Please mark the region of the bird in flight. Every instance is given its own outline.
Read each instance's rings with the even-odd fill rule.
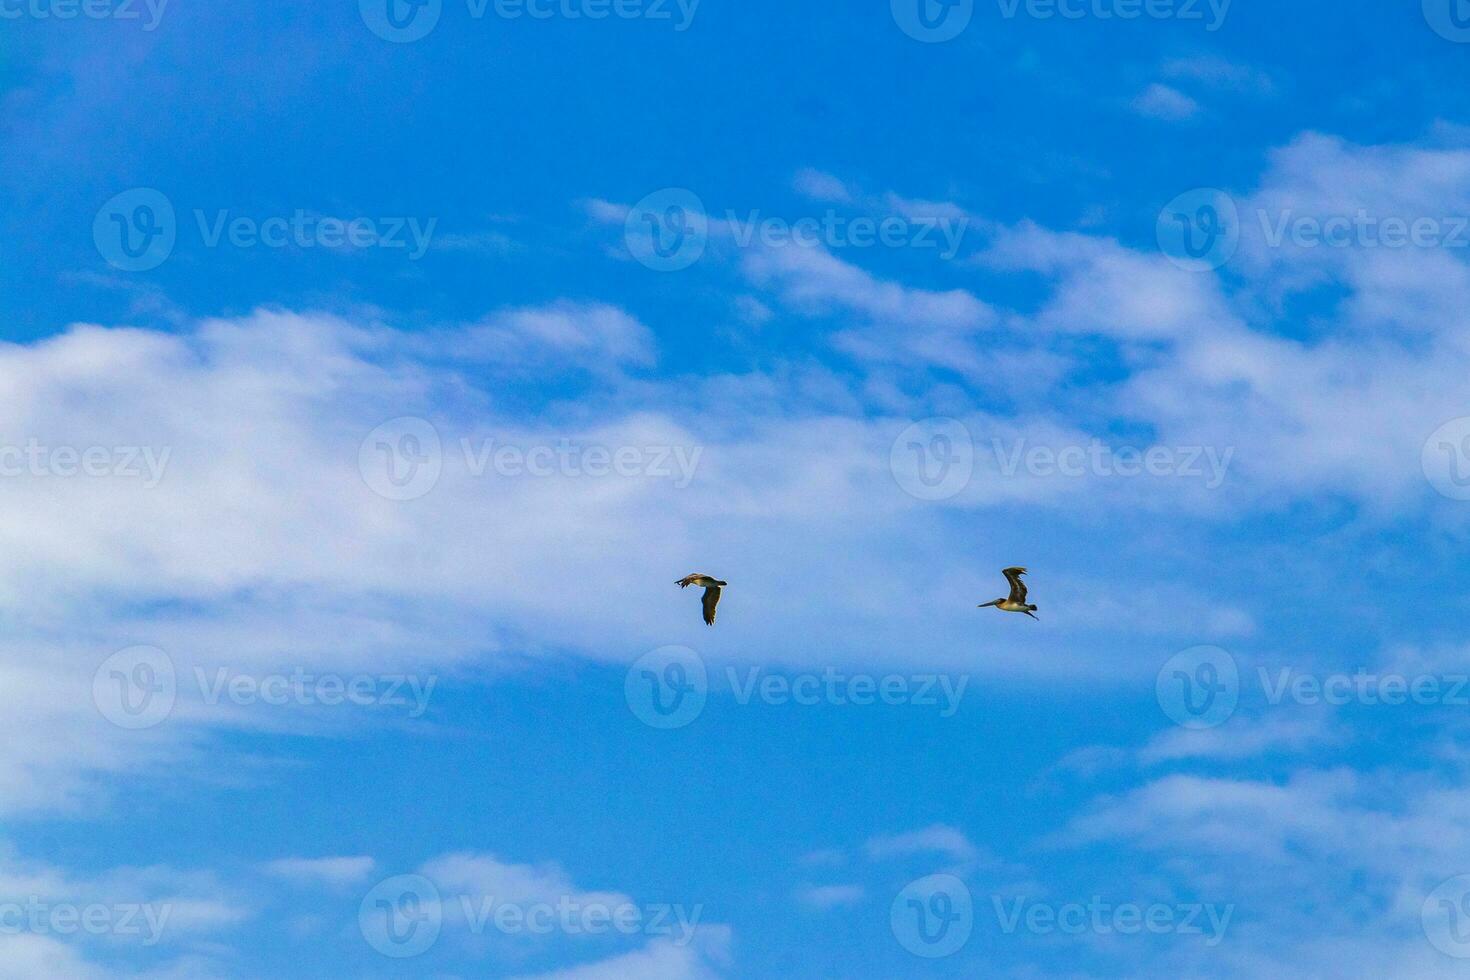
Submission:
[[[1002,572],[1010,583],[1010,593],[1008,597],[997,599],[980,605],[979,608],[996,607],[1003,611],[1010,612],[1023,613],[1034,619],[1039,619],[1033,613],[1039,606],[1027,604],[1027,587],[1021,577],[1027,574],[1027,569],[1022,567],[1009,567]]]
[[[676,583],[682,588],[686,588],[692,585],[703,587],[704,591],[702,599],[703,616],[704,622],[708,625],[713,626],[715,622],[716,608],[720,600],[722,590],[728,583],[703,574],[696,573],[685,577]]]

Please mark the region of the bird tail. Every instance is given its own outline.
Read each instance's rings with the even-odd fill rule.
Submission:
[[[1039,617],[1034,615],[1034,611],[1038,609],[1039,607],[1035,605],[1031,605],[1025,613],[1030,617],[1039,621]]]

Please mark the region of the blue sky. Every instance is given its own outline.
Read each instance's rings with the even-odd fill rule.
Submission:
[[[1463,637],[1470,501],[1470,93],[1470,10],[1452,3],[922,0],[829,7],[746,0],[337,1],[300,6],[0,0],[0,325],[0,736],[0,977],[406,977],[700,980],[735,977],[1451,977],[1470,960],[1470,666]],[[1027,565],[1040,622],[983,609],[1011,564]],[[676,579],[697,570],[730,581],[712,630]]]

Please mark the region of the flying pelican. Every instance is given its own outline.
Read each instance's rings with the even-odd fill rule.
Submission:
[[[1026,601],[1028,592],[1026,584],[1022,580],[1022,576],[1027,575],[1027,569],[1022,567],[1009,567],[1002,572],[1010,583],[1010,593],[1008,597],[994,600],[980,605],[979,608],[996,607],[1003,611],[1010,612],[1023,613],[1034,619],[1039,619],[1033,613],[1039,606],[1028,605]]]
[[[705,591],[702,598],[703,618],[707,625],[713,626],[715,622],[716,608],[720,600],[722,590],[728,583],[703,574],[696,573],[688,576],[676,583],[682,588],[686,588],[692,585],[703,587]]]

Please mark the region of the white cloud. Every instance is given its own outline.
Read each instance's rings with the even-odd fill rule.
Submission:
[[[938,853],[957,861],[972,861],[979,855],[978,850],[960,830],[944,825],[937,825],[919,830],[895,835],[873,837],[865,845],[868,856],[876,860],[927,853]]]
[[[721,612],[733,629],[701,641],[712,658],[749,656],[749,629],[760,628],[762,655],[800,663],[833,656],[800,641],[819,620],[843,658],[872,663],[972,664],[967,624],[936,609],[971,607],[972,590],[953,574],[935,589],[932,538],[942,537],[946,507],[923,509],[899,488],[888,465],[893,441],[915,416],[843,417],[863,402],[861,389],[830,374],[777,372],[770,376],[635,382],[624,370],[657,357],[649,332],[631,316],[608,307],[560,305],[493,315],[465,331],[441,330],[431,340],[332,317],[266,312],[171,333],[80,327],[46,341],[0,348],[0,379],[11,393],[0,446],[147,447],[170,454],[160,480],[24,477],[0,482],[0,607],[12,615],[0,731],[16,732],[0,770],[4,807],[44,807],[85,799],[97,773],[162,771],[161,760],[182,761],[218,725],[288,728],[328,721],[201,700],[197,671],[410,671],[434,677],[495,658],[501,649],[535,641],[618,661],[669,641],[668,624],[689,614],[677,593],[650,605],[644,586],[714,561],[741,590]],[[503,446],[667,447],[699,456],[689,489],[666,477],[595,478],[557,473],[545,479],[472,472],[476,453]],[[1087,439],[1037,423],[967,416],[982,454],[974,482],[950,507],[1055,499],[1098,507],[1168,499],[1142,485],[1037,479],[999,475],[986,436]],[[171,657],[180,680],[179,705],[159,729],[125,733],[108,724],[90,698],[94,671],[112,651],[139,643],[159,646]],[[404,503],[379,497],[359,469],[359,450],[378,424],[401,415],[431,419],[441,439],[443,473],[428,497]],[[820,294],[876,312],[981,322],[989,313],[966,293],[932,294],[878,282],[825,256],[816,269],[861,287],[856,297],[830,282]],[[833,551],[871,555],[848,589],[814,609],[801,590]],[[985,669],[1078,673],[1077,653],[1042,658],[1023,644],[993,650]],[[578,404],[539,402],[529,365],[543,372],[582,369],[591,387]],[[588,578],[604,585],[568,609],[564,583]],[[916,631],[930,640],[914,652]]]
[[[1171,728],[1154,737],[1139,753],[1139,762],[1148,765],[1191,759],[1241,760],[1268,753],[1301,753],[1342,741],[1345,736],[1323,712],[1297,716],[1272,712],[1261,718],[1235,717],[1224,725],[1202,730]]]
[[[88,961],[76,950],[62,942],[48,937],[22,933],[14,935],[0,935],[0,980],[33,980],[64,977],[68,980],[86,980],[111,976],[110,972]]]
[[[1072,233],[1054,233],[1027,221],[999,233],[979,261],[998,270],[1028,269],[1056,278],[1055,286],[1041,308],[1022,329],[1033,328],[1056,334],[1089,333],[1122,340],[1181,340],[1196,335],[1227,332],[1241,324],[1216,280],[1171,265],[1162,255],[1136,251],[1111,240]]]
[[[703,905],[674,905],[656,918],[625,893],[582,890],[553,862],[534,865],[508,863],[489,853],[460,852],[440,856],[424,863],[417,872],[433,883],[440,896],[445,924],[468,929],[473,946],[487,949],[487,924],[499,922],[500,910],[508,906],[520,910],[516,921],[541,922],[549,931],[530,929],[505,934],[552,937],[599,935],[611,942],[619,934],[608,923],[625,921],[625,911],[653,936],[643,949],[597,962],[537,976],[536,980],[630,976],[666,977],[670,980],[714,980],[728,966],[730,929],[723,925],[702,923]],[[589,926],[591,909],[602,919],[600,933]],[[669,929],[668,935],[654,932]]]
[[[1150,85],[1131,102],[1132,108],[1141,115],[1172,122],[1184,121],[1192,118],[1200,112],[1200,106],[1194,99],[1174,88],[1158,83]]]
[[[797,173],[793,181],[794,188],[803,195],[813,200],[824,203],[851,203],[854,196],[852,192],[842,180],[830,174],[810,168],[805,168]]]
[[[462,852],[442,856],[426,862],[418,872],[433,882],[442,894],[466,897],[472,900],[491,900],[509,905],[556,904],[563,899],[580,906],[596,905],[612,907],[630,904],[633,899],[619,893],[583,891],[577,888],[556,864],[522,865],[507,863],[489,854]],[[463,907],[459,902],[446,901],[446,918],[462,917]]]
[[[888,210],[915,221],[941,220],[963,225],[967,225],[974,219],[967,210],[954,202],[917,199],[904,197],[890,192],[884,196],[883,201]]]
[[[1025,223],[1001,234],[981,260],[996,269],[1031,269],[1058,280],[1048,297],[1020,329],[1091,334],[1123,346],[1132,365],[1130,376],[1108,399],[1104,410],[1151,425],[1166,443],[1235,448],[1231,484],[1258,502],[1332,492],[1368,503],[1381,515],[1426,495],[1420,460],[1424,440],[1443,422],[1464,415],[1470,357],[1460,339],[1470,296],[1470,273],[1449,249],[1315,248],[1270,245],[1262,229],[1283,217],[1355,216],[1361,208],[1380,217],[1468,213],[1464,182],[1470,158],[1464,151],[1354,147],[1327,137],[1306,136],[1279,152],[1258,193],[1238,199],[1242,228],[1241,251],[1230,267],[1246,280],[1228,296],[1218,275],[1185,272],[1159,257],[1091,237],[1049,232]],[[1333,281],[1348,288],[1336,315],[1289,339],[1269,329],[1290,294]]]
[[[528,373],[544,370],[549,364],[572,365],[603,373],[625,366],[648,367],[655,362],[655,344],[651,330],[621,310],[604,304],[579,304],[563,303],[544,308],[519,309],[499,313],[467,329],[429,335],[423,342],[427,353],[436,350],[463,360],[487,362]]]
[[[594,963],[553,972],[521,977],[517,980],[624,980],[633,976],[643,980],[715,980],[727,974],[728,960],[729,931],[722,927],[701,928],[696,942],[683,946],[668,940],[656,940],[639,950]]]
[[[212,872],[178,870],[167,866],[117,867],[83,876],[44,862],[21,859],[9,846],[0,846],[0,901],[9,909],[7,929],[0,936],[0,977],[74,976],[81,977],[121,975],[113,967],[105,969],[91,962],[102,954],[147,954],[150,960],[164,954],[166,964],[153,975],[214,976],[214,966],[198,952],[213,946],[254,915],[257,907],[233,886],[227,886]]]
[[[898,324],[943,324],[974,329],[991,324],[995,316],[988,306],[965,290],[934,291],[909,288],[893,282],[884,281],[818,247],[791,245],[754,249],[744,257],[743,268],[755,283],[777,289],[786,303],[809,312],[847,310],[871,319]]]
[[[217,726],[307,725],[182,695],[171,721],[155,731],[121,733],[91,703],[92,672],[112,650],[142,642],[164,647],[189,685],[196,669],[410,669],[445,676],[495,660],[504,650],[571,649],[617,663],[669,641],[669,623],[689,618],[677,590],[650,603],[646,586],[712,563],[735,582],[718,635],[700,634],[712,662],[751,655],[801,665],[818,658],[1118,680],[1112,652],[1094,642],[1123,621],[1171,636],[1198,627],[1248,637],[1256,623],[1241,602],[1157,582],[1123,596],[1106,576],[1051,577],[1046,603],[1091,641],[1079,653],[1050,619],[1036,638],[997,641],[977,668],[969,623],[952,615],[992,589],[966,556],[942,557],[955,521],[996,506],[1111,516],[1188,511],[1218,519],[1324,492],[1400,509],[1427,496],[1418,458],[1426,435],[1470,400],[1470,351],[1461,338],[1470,285],[1450,273],[1429,284],[1398,260],[1245,255],[1239,287],[1110,240],[1022,225],[1000,230],[982,261],[990,270],[1038,272],[1046,289],[1033,311],[1002,313],[969,289],[914,289],[812,248],[767,249],[747,254],[745,272],[796,309],[844,318],[829,337],[860,370],[784,363],[743,375],[646,377],[659,354],[651,331],[628,312],[604,305],[562,303],[496,313],[469,327],[406,335],[369,321],[272,311],[155,331],[79,326],[44,341],[0,346],[0,383],[8,393],[0,446],[148,446],[171,453],[161,482],[18,477],[0,482],[0,606],[11,618],[9,651],[0,655],[1,806],[9,810],[79,804],[108,772],[151,773],[188,760]],[[1463,205],[1470,157],[1458,151],[1358,147],[1308,136],[1277,154],[1255,202],[1290,193],[1318,208],[1379,200],[1392,209]],[[1182,481],[1004,475],[991,446],[1115,443],[1120,429],[1163,444],[1236,450],[1225,487],[1215,493]],[[660,478],[476,477],[461,447],[495,444],[675,447],[702,453],[688,488]],[[1016,407],[977,414],[971,392],[926,370],[979,371],[991,335],[1045,349],[1076,339],[1107,346],[1121,375],[1105,384],[1052,389],[1073,363],[1063,358]],[[976,438],[976,476],[955,498],[926,507],[900,490],[888,465],[895,438],[915,419],[942,412],[959,416]],[[442,437],[444,472],[429,497],[400,504],[374,494],[357,466],[364,437],[387,418],[430,418]],[[1279,268],[1342,276],[1351,293],[1331,333],[1284,338],[1265,330]],[[855,556],[850,587],[813,605],[805,589],[833,552]],[[560,400],[539,387],[547,373],[571,378],[578,396]],[[1383,335],[1387,310],[1416,328],[1414,343]],[[601,583],[569,607],[566,581]],[[801,642],[819,623],[836,655]],[[1122,652],[1126,667],[1143,670],[1147,654]]]
[[[632,209],[629,205],[611,202],[601,199],[590,199],[581,203],[589,217],[600,224],[620,225],[626,222],[628,216]]]
[[[1465,791],[1463,767],[1452,773],[1416,772],[1400,765],[1377,771],[1298,769],[1282,779],[1170,775],[1124,793],[1100,797],[1052,842],[1063,847],[1129,848],[1143,854],[1148,872],[1121,871],[1107,881],[1113,894],[1155,894],[1166,879],[1172,889],[1235,908],[1227,940],[1208,954],[1180,946],[1160,974],[1189,975],[1204,969],[1219,976],[1256,976],[1267,962],[1290,965],[1290,974],[1319,977],[1449,976],[1448,961],[1426,942],[1420,915],[1425,898],[1439,883],[1470,868],[1470,795]],[[1125,855],[1125,870],[1139,860]]]
[[[1275,93],[1276,85],[1270,75],[1261,69],[1227,60],[1217,56],[1202,55],[1190,57],[1169,59],[1162,66],[1161,71],[1166,78],[1198,82],[1216,90],[1250,95],[1267,96]]]

